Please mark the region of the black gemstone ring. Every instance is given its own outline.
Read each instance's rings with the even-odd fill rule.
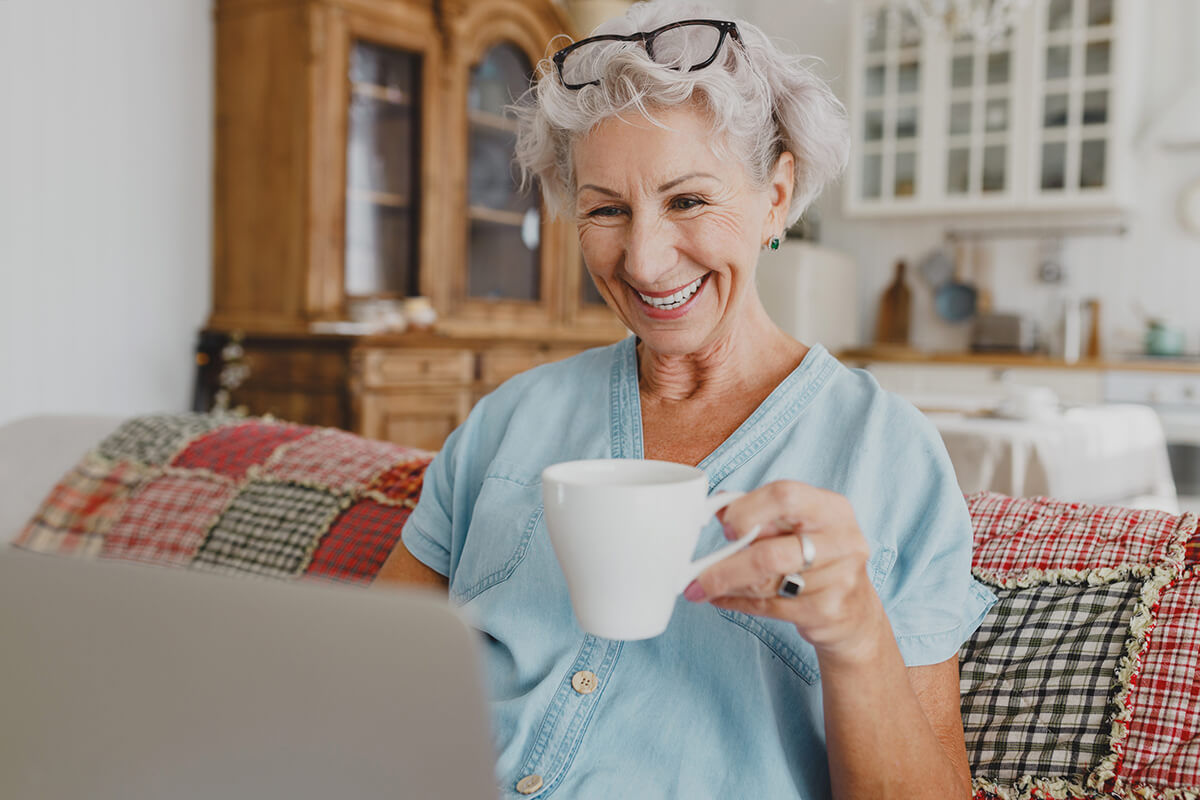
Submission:
[[[805,580],[799,573],[790,573],[783,576],[777,590],[778,595],[785,598],[795,598],[805,589]]]

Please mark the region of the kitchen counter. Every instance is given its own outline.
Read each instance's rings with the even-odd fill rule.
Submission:
[[[1062,359],[1041,354],[949,352],[934,352],[902,347],[869,347],[844,350],[837,353],[838,359],[853,366],[875,362],[906,363],[921,365],[956,365],[1003,368],[1041,368],[1103,371],[1120,370],[1189,373],[1200,373],[1200,356],[1161,357],[1140,355],[1119,356],[1096,359],[1083,358],[1074,363],[1068,363]]]

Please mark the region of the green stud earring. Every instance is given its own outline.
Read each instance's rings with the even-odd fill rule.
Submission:
[[[772,237],[770,241],[769,246],[771,250],[778,250],[780,246],[781,241],[779,237]]]

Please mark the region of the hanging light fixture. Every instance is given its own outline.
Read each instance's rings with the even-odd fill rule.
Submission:
[[[953,38],[967,36],[983,42],[993,42],[1003,37],[1011,28],[1017,16],[1031,0],[892,0],[893,5],[902,13],[907,14],[928,34]]]

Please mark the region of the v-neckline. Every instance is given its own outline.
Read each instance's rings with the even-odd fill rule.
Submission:
[[[781,381],[736,430],[696,465],[708,475],[710,491],[728,475],[762,449],[780,432],[795,420],[833,373],[838,363],[821,344],[813,344],[799,365]],[[644,458],[644,435],[636,351],[637,339],[631,336],[619,343],[610,374],[611,428],[611,453],[614,458]]]

